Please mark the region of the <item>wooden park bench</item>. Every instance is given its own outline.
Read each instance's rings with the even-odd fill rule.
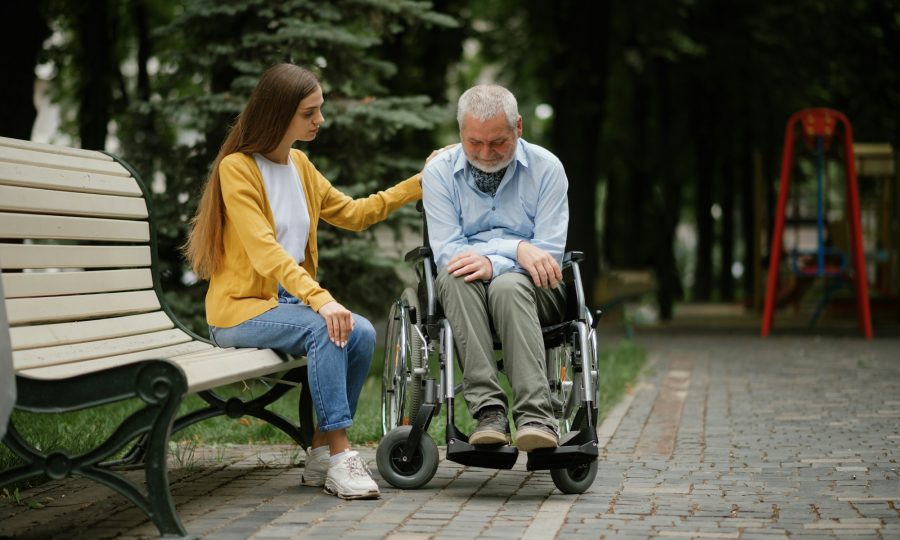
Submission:
[[[126,418],[109,438],[93,450],[76,455],[60,451],[45,452],[28,443],[10,419],[3,443],[24,462],[0,473],[0,487],[43,475],[55,480],[78,474],[110,487],[140,508],[166,537],[187,535],[177,514],[166,475],[169,435],[201,420],[222,415],[237,418],[247,414],[270,422],[306,449],[312,434],[312,408],[306,383],[305,359],[284,358],[270,350],[217,348],[182,325],[172,314],[160,288],[153,217],[148,189],[126,162],[103,153],[0,138],[0,264],[6,315],[0,309],[0,360],[12,358],[17,388],[16,410],[53,414],[67,412],[138,398],[143,407]],[[238,381],[277,375],[280,382],[255,399],[223,398],[213,390]],[[302,385],[299,426],[264,408],[297,385]],[[146,486],[141,486],[117,473],[112,463],[144,462]],[[176,418],[183,397],[196,393],[206,402],[205,407]],[[113,461],[133,441],[137,442],[123,459]]]
[[[606,269],[596,283],[594,298],[597,303],[605,314],[605,319],[621,320],[626,338],[631,339],[635,333],[632,318],[627,312],[628,303],[639,302],[646,294],[655,292],[657,288],[656,277],[651,269]]]

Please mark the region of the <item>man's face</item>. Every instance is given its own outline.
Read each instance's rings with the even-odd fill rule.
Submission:
[[[515,153],[517,140],[521,135],[522,129],[521,116],[517,121],[516,130],[509,127],[505,114],[500,113],[486,120],[482,121],[471,115],[465,115],[460,131],[460,137],[464,151],[469,162],[476,167],[486,172],[496,172],[507,166],[512,160]]]

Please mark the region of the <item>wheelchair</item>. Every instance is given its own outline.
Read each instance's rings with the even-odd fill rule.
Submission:
[[[427,430],[444,405],[446,409],[446,459],[467,466],[497,469],[512,469],[518,458],[518,448],[508,445],[472,445],[456,424],[453,404],[463,385],[455,383],[455,350],[452,330],[439,305],[435,282],[437,270],[428,242],[427,223],[424,223],[423,246],[406,253],[405,260],[413,265],[419,286],[405,289],[390,309],[385,347],[381,413],[383,436],[376,451],[376,463],[381,476],[392,486],[403,489],[415,489],[426,485],[436,473],[439,458],[437,446]],[[599,370],[596,326],[602,312],[591,313],[586,304],[578,263],[584,258],[581,252],[566,252],[562,267],[567,299],[566,314],[563,322],[542,328],[545,350],[546,372],[551,394],[551,404],[561,432],[559,448],[529,451],[526,468],[530,471],[549,470],[555,486],[564,493],[579,494],[587,490],[596,478],[599,454],[596,427],[599,405]],[[495,337],[495,350],[501,349]]]

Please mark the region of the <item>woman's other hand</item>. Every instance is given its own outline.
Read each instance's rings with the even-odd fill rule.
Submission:
[[[332,301],[321,306],[318,312],[326,321],[329,337],[334,344],[342,348],[346,346],[350,333],[353,328],[353,321],[351,312],[336,301]]]
[[[454,147],[460,143],[454,143],[444,146],[443,148],[434,150],[430,155],[426,158],[425,163],[426,164],[432,159],[441,153]]]

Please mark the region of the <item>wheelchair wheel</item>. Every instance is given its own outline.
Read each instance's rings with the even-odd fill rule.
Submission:
[[[579,382],[576,377],[581,374],[576,374],[573,365],[573,358],[575,351],[571,343],[566,343],[551,352],[547,360],[547,375],[550,388],[551,402],[554,414],[559,422],[559,427],[562,434],[574,429],[571,423],[572,416],[581,400],[578,394]]]
[[[588,353],[583,361],[584,370],[578,374],[575,387],[583,389],[583,382],[581,379],[585,373],[591,373],[592,403],[592,424],[597,424],[601,396],[600,387],[600,381],[599,352],[597,346],[597,338],[595,333],[593,338],[587,340],[588,346]]]
[[[400,299],[392,305],[389,315],[384,357],[384,367],[382,383],[382,431],[385,435],[395,427],[407,424],[415,417],[421,405],[422,397],[422,374],[415,374],[415,369],[423,366],[422,341],[409,319],[409,308],[413,307],[418,311],[418,301],[413,289],[405,289],[401,295]]]
[[[576,408],[588,397],[591,401],[591,423],[597,426],[597,419],[600,408],[600,358],[597,351],[597,335],[595,334],[587,339],[587,350],[580,360],[582,368],[576,373],[574,382],[578,395],[578,403],[575,404]],[[572,419],[571,429],[580,429],[586,425],[586,421],[584,417],[584,410],[579,410]],[[588,374],[591,378],[591,396],[584,396],[584,378]]]
[[[598,463],[596,460],[589,463],[562,469],[551,469],[551,477],[555,486],[562,492],[568,494],[580,494],[585,492],[592,484],[596,476],[598,468]]]
[[[439,458],[437,446],[427,433],[422,433],[417,450],[412,456],[405,458],[402,451],[412,430],[411,426],[400,426],[390,431],[379,443],[376,454],[376,462],[379,473],[392,486],[403,489],[413,489],[421,487],[428,483],[433,477],[437,469]]]

